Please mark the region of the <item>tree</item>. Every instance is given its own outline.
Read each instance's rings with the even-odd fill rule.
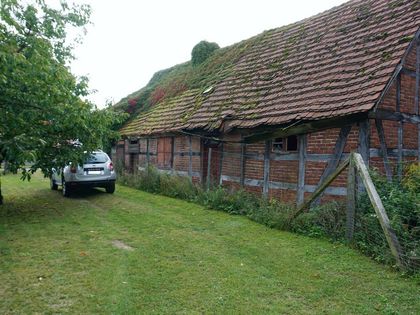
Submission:
[[[78,5],[70,6],[63,1],[58,9],[48,6],[44,0],[25,1],[25,5],[15,0],[1,0],[0,5],[0,160],[7,160],[10,172],[22,172],[22,179],[30,179],[30,175],[39,169],[48,177],[54,168],[60,168],[70,162],[81,162],[86,154],[102,146],[104,142],[117,136],[109,127],[122,119],[122,116],[112,111],[111,107],[101,110],[81,98],[88,94],[87,78],[77,78],[69,71],[69,63],[72,59],[72,48],[74,43],[80,41],[80,36],[69,42],[68,30],[84,28],[89,21],[90,7],[86,5]],[[74,146],[75,141],[82,142],[83,146]],[[23,167],[28,161],[32,164],[29,168]]]

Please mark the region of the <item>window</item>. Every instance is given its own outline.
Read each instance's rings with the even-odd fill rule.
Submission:
[[[158,139],[157,156],[158,164],[158,168],[162,168],[167,169],[172,167],[173,138],[171,137],[163,137]]]
[[[297,151],[298,147],[298,142],[297,137],[298,136],[294,135],[286,138],[277,138],[272,141],[272,152],[280,152]]]
[[[98,153],[93,153],[86,159],[85,164],[106,163],[108,159],[107,155],[105,153],[97,152]]]
[[[284,151],[284,138],[277,138],[273,140],[272,145],[272,150],[273,152],[277,152]]]
[[[134,145],[138,144],[138,139],[130,139],[129,142],[130,145]]]

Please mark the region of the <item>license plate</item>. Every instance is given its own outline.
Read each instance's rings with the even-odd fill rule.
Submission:
[[[101,171],[100,171],[90,170],[92,171],[88,171],[87,174],[90,175],[97,175],[101,174]]]

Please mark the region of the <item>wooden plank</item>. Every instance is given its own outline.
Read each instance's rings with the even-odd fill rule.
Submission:
[[[321,185],[324,180],[331,174],[332,174],[337,167],[338,166],[343,154],[344,148],[346,144],[348,136],[351,130],[352,126],[345,126],[341,128],[341,129],[335,144],[334,150],[333,154],[329,160],[327,166],[322,175],[318,184],[318,186]],[[322,196],[322,192],[321,195],[313,202],[318,205]]]
[[[264,162],[263,185],[263,194],[266,198],[268,195],[269,187],[268,183],[269,179],[270,163],[270,157],[271,145],[271,141],[269,140],[268,139],[265,143]]]
[[[401,71],[401,74],[409,76],[413,78],[417,77],[416,76],[416,71],[410,70],[412,69],[405,68],[403,67]]]
[[[302,213],[305,209],[309,207],[314,200],[334,181],[335,178],[339,176],[344,169],[349,165],[349,159],[346,159],[331,175],[327,177],[324,181],[310,197],[310,198],[303,203],[291,217],[292,221],[294,219]]]
[[[188,171],[188,175],[191,179],[192,177],[192,156],[193,158],[192,151],[192,136],[190,136],[192,135],[188,136],[189,148],[189,153],[188,151],[189,158]]]
[[[211,163],[212,149],[210,146],[208,149],[207,172],[207,176],[206,180],[207,190],[211,189],[210,188],[211,178]]]
[[[355,166],[353,157],[351,157],[349,163],[347,181],[347,192],[346,215],[346,238],[347,242],[351,242],[353,238],[354,232],[355,220],[356,198],[356,181]]]
[[[174,170],[175,154],[174,156],[175,146],[175,137],[171,136],[173,137],[169,138],[170,144],[170,167],[173,171]]]
[[[410,114],[399,112],[395,112],[387,110],[379,110],[379,109],[375,112],[371,111],[368,115],[368,118],[384,120],[399,121],[416,124],[420,123],[420,118],[419,114]]]
[[[385,136],[382,121],[383,120],[375,119],[375,123],[378,134],[378,135],[380,142],[382,157],[383,157],[384,167],[387,179],[389,182],[392,181],[392,172],[389,159],[388,158],[387,148]]]
[[[369,165],[370,151],[369,152],[370,144],[370,129],[369,120],[367,119],[359,123],[359,133],[358,150],[366,164]]]
[[[304,199],[305,177],[306,158],[307,142],[307,135],[305,134],[298,137],[299,145],[299,159],[298,180],[297,201],[297,205],[301,205],[303,203]]]
[[[220,145],[219,160],[219,171],[218,169],[219,175],[219,184],[221,187],[222,183],[222,174],[223,168],[224,150],[224,146],[223,141]]]
[[[240,163],[240,186],[243,187],[244,187],[245,171],[245,166],[246,156],[245,158],[246,150],[246,144],[242,142],[241,143]]]
[[[284,189],[297,191],[297,184],[295,183],[269,181],[269,189]],[[336,196],[347,196],[347,187],[327,187],[324,192],[326,194]],[[246,186],[259,187],[263,187],[263,180],[251,179],[245,178],[244,183]],[[228,181],[240,183],[240,177],[236,176],[222,175],[224,181]],[[304,185],[304,192],[307,192],[311,193],[315,192],[318,187],[314,185]]]
[[[362,155],[355,153],[353,156],[354,161],[359,175],[362,180],[368,194],[370,200],[377,216],[379,220],[389,246],[393,255],[396,260],[398,266],[402,268],[404,267],[400,258],[401,252],[401,248],[399,244],[398,240],[393,230],[390,225],[389,219],[386,212],[381,200],[380,196],[378,194],[369,174],[367,167],[363,160]]]
[[[404,149],[402,151],[403,153],[403,157],[417,157],[417,149]],[[381,152],[382,153],[380,149],[372,148],[371,147],[370,152],[371,157],[380,157],[382,156]],[[398,149],[389,149],[388,147],[387,152],[388,157],[392,157],[397,158],[398,156]]]
[[[149,138],[147,138],[146,143],[146,165],[149,166],[150,160],[150,143]]]
[[[261,130],[261,132],[252,134],[244,137],[244,142],[249,143],[257,142],[263,140],[283,137],[287,137],[291,135],[295,135],[309,133],[323,130],[333,128],[340,128],[344,126],[351,125],[366,118],[368,113],[359,113],[361,114],[356,114],[342,117],[338,117],[327,119],[301,123],[287,126],[280,126],[275,129],[269,131],[265,131]],[[267,127],[264,129],[269,130]]]
[[[369,121],[368,119],[359,123],[359,132],[358,147],[358,151],[361,155],[366,164],[369,165],[370,153],[370,130]],[[364,187],[361,183],[361,179],[357,177],[357,181],[358,189],[359,193],[364,191]]]

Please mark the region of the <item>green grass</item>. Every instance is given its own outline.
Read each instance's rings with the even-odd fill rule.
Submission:
[[[418,314],[420,310],[420,285],[413,279],[404,277],[344,246],[267,228],[242,217],[204,209],[197,205],[120,186],[113,196],[98,189],[79,194],[70,199],[63,198],[59,192],[49,190],[48,181],[37,175],[29,182],[21,182],[18,177],[9,175],[1,178],[6,203],[0,209],[0,314],[54,313],[105,314],[203,314],[239,313],[256,314],[268,313],[305,314],[323,313],[336,314]],[[111,244],[116,239],[132,247],[133,251],[116,248]]]

